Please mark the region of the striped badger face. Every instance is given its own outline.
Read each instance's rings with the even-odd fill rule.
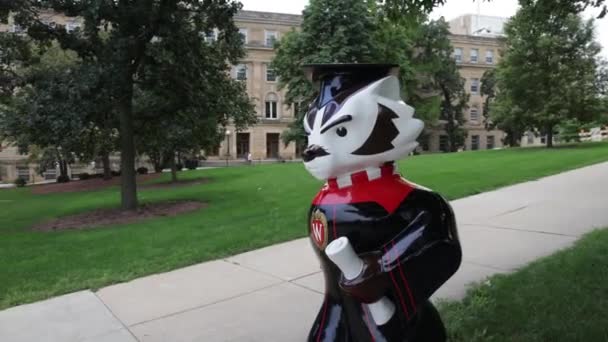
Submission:
[[[387,162],[406,157],[418,144],[415,140],[423,128],[423,122],[413,118],[414,110],[400,99],[398,78],[390,75],[370,83],[359,82],[349,84],[339,77],[326,80],[320,95],[311,106],[304,119],[304,127],[308,136],[308,145],[302,156],[307,170],[315,177],[322,180],[335,178],[371,167],[378,167]]]

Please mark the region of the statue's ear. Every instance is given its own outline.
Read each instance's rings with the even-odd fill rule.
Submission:
[[[369,90],[375,95],[397,101],[401,100],[400,99],[400,90],[399,81],[396,76],[391,75],[377,81],[373,83],[369,86]]]

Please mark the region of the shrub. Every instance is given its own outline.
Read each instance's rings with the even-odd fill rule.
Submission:
[[[86,180],[91,178],[91,175],[88,173],[84,172],[84,173],[79,174],[79,179],[82,180]]]
[[[181,171],[183,168],[184,167],[183,164],[176,164],[176,169],[177,171]]]
[[[57,177],[57,182],[60,183],[66,183],[70,181],[70,180],[69,176],[65,175],[61,175]]]
[[[141,175],[149,174],[148,173],[148,168],[144,167],[141,167],[137,168],[136,172]]]
[[[199,165],[199,161],[196,159],[189,159],[184,162],[186,168],[190,170],[195,170]]]
[[[26,185],[27,181],[23,178],[18,178],[14,180],[14,185],[15,183],[16,187],[24,187]]]
[[[112,170],[111,172],[112,176],[117,177],[121,175],[121,174],[120,170],[116,171]]]

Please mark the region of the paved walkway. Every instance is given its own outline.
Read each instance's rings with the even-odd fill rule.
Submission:
[[[213,261],[104,288],[97,292],[83,291],[28,305],[19,306],[0,312],[0,341],[82,341],[99,342],[168,341],[303,341],[321,302],[323,287],[320,271],[307,240],[301,239],[238,255],[224,260]],[[464,250],[464,262],[458,273],[436,293],[435,298],[462,298],[468,283],[482,280],[489,275],[511,271],[533,260],[570,245],[580,236],[594,228],[608,226],[608,162],[474,196],[452,202],[458,219],[460,236]]]

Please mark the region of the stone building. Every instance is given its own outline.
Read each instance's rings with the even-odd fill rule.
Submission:
[[[17,147],[9,145],[5,142],[0,142],[0,183],[5,182],[10,182],[18,178],[23,178],[31,183],[46,180],[54,180],[57,176],[57,170],[49,170],[42,175],[37,171],[38,164],[30,160],[29,155],[24,155],[19,153]],[[53,25],[60,24],[65,26],[68,31],[74,30],[82,25],[80,19],[69,18],[54,12],[41,12],[40,17],[43,22],[49,25]],[[24,30],[18,25],[14,23],[10,16],[7,24],[0,23],[0,32],[9,32],[17,34],[25,34]]]
[[[276,77],[268,66],[274,55],[271,43],[290,30],[298,28],[301,22],[301,16],[297,15],[248,11],[241,11],[236,18],[236,23],[245,37],[248,55],[244,62],[233,69],[233,77],[245,80],[249,94],[254,99],[260,123],[243,132],[235,134],[233,129],[229,128],[225,139],[219,149],[213,156],[221,159],[244,158],[250,151],[254,159],[272,159],[277,158],[290,159],[299,157],[299,152],[293,143],[285,147],[280,140],[280,135],[294,118],[294,110],[283,104],[283,92],[277,89]],[[464,115],[467,121],[465,126],[469,133],[465,143],[465,150],[489,149],[502,147],[503,132],[498,130],[487,131],[482,113],[483,99],[480,93],[480,80],[485,71],[495,67],[498,62],[503,26],[507,18],[472,15],[466,15],[450,20],[451,39],[454,50],[454,57],[459,64],[462,77],[466,80],[466,89],[470,94],[469,107]],[[431,129],[428,140],[421,144],[423,151],[435,152],[447,149],[447,139],[440,125]]]
[[[241,132],[235,132],[233,127],[227,128],[226,136],[218,150],[207,153],[208,156],[223,159],[244,159],[250,152],[253,159],[293,159],[300,154],[293,142],[286,146],[281,142],[280,135],[294,119],[295,108],[284,104],[284,91],[278,90],[278,78],[270,65],[274,55],[273,47],[275,42],[288,32],[300,28],[301,16],[297,15],[248,11],[242,11],[236,16],[235,21],[244,39],[247,51],[247,56],[240,64],[233,67],[232,72],[233,77],[246,83],[248,93],[253,100],[259,121],[257,125]]]
[[[234,78],[246,82],[248,93],[253,100],[259,121],[257,125],[237,133],[232,126],[227,128],[225,138],[217,149],[205,153],[209,159],[243,160],[250,153],[254,160],[296,159],[301,153],[294,143],[285,146],[280,139],[281,134],[294,119],[295,108],[285,105],[284,100],[284,91],[278,90],[278,78],[270,64],[274,56],[274,42],[281,39],[287,32],[299,29],[303,17],[299,15],[250,11],[240,11],[234,19],[243,37],[247,51],[247,56],[242,62],[232,68],[231,73]],[[471,15],[466,15],[450,20],[451,34],[450,38],[454,49],[454,57],[459,64],[462,77],[466,79],[466,88],[470,95],[469,107],[465,115],[468,134],[465,146],[465,150],[487,149],[501,147],[504,134],[499,130],[486,131],[482,114],[483,99],[480,93],[480,80],[485,71],[495,67],[498,60],[503,26],[505,18]],[[4,144],[0,148],[0,181],[11,181],[18,177],[28,178],[31,182],[54,177],[55,173],[51,171],[46,175],[41,176],[36,173],[36,164],[28,161],[28,156],[18,154],[16,148]],[[421,144],[423,150],[431,152],[446,150],[447,138],[439,125],[430,129],[429,139]],[[70,18],[51,12],[45,13],[40,17],[50,25],[61,24],[68,30],[73,30],[82,25],[78,18]],[[22,33],[23,30],[9,19],[8,25],[0,24],[0,31]],[[214,33],[204,38],[210,40],[217,38]]]
[[[481,79],[485,71],[496,67],[500,57],[501,39],[504,35],[503,28],[506,18],[475,15],[464,15],[449,21],[451,34],[450,38],[454,51],[453,55],[459,66],[460,74],[465,80],[465,89],[470,96],[467,111],[463,114],[466,121],[465,127],[469,133],[464,145],[466,150],[492,149],[503,146],[502,141],[504,134],[501,130],[486,130],[483,109],[484,97],[480,95]],[[447,147],[447,137],[439,128],[431,133],[429,144],[429,151],[445,151]]]

